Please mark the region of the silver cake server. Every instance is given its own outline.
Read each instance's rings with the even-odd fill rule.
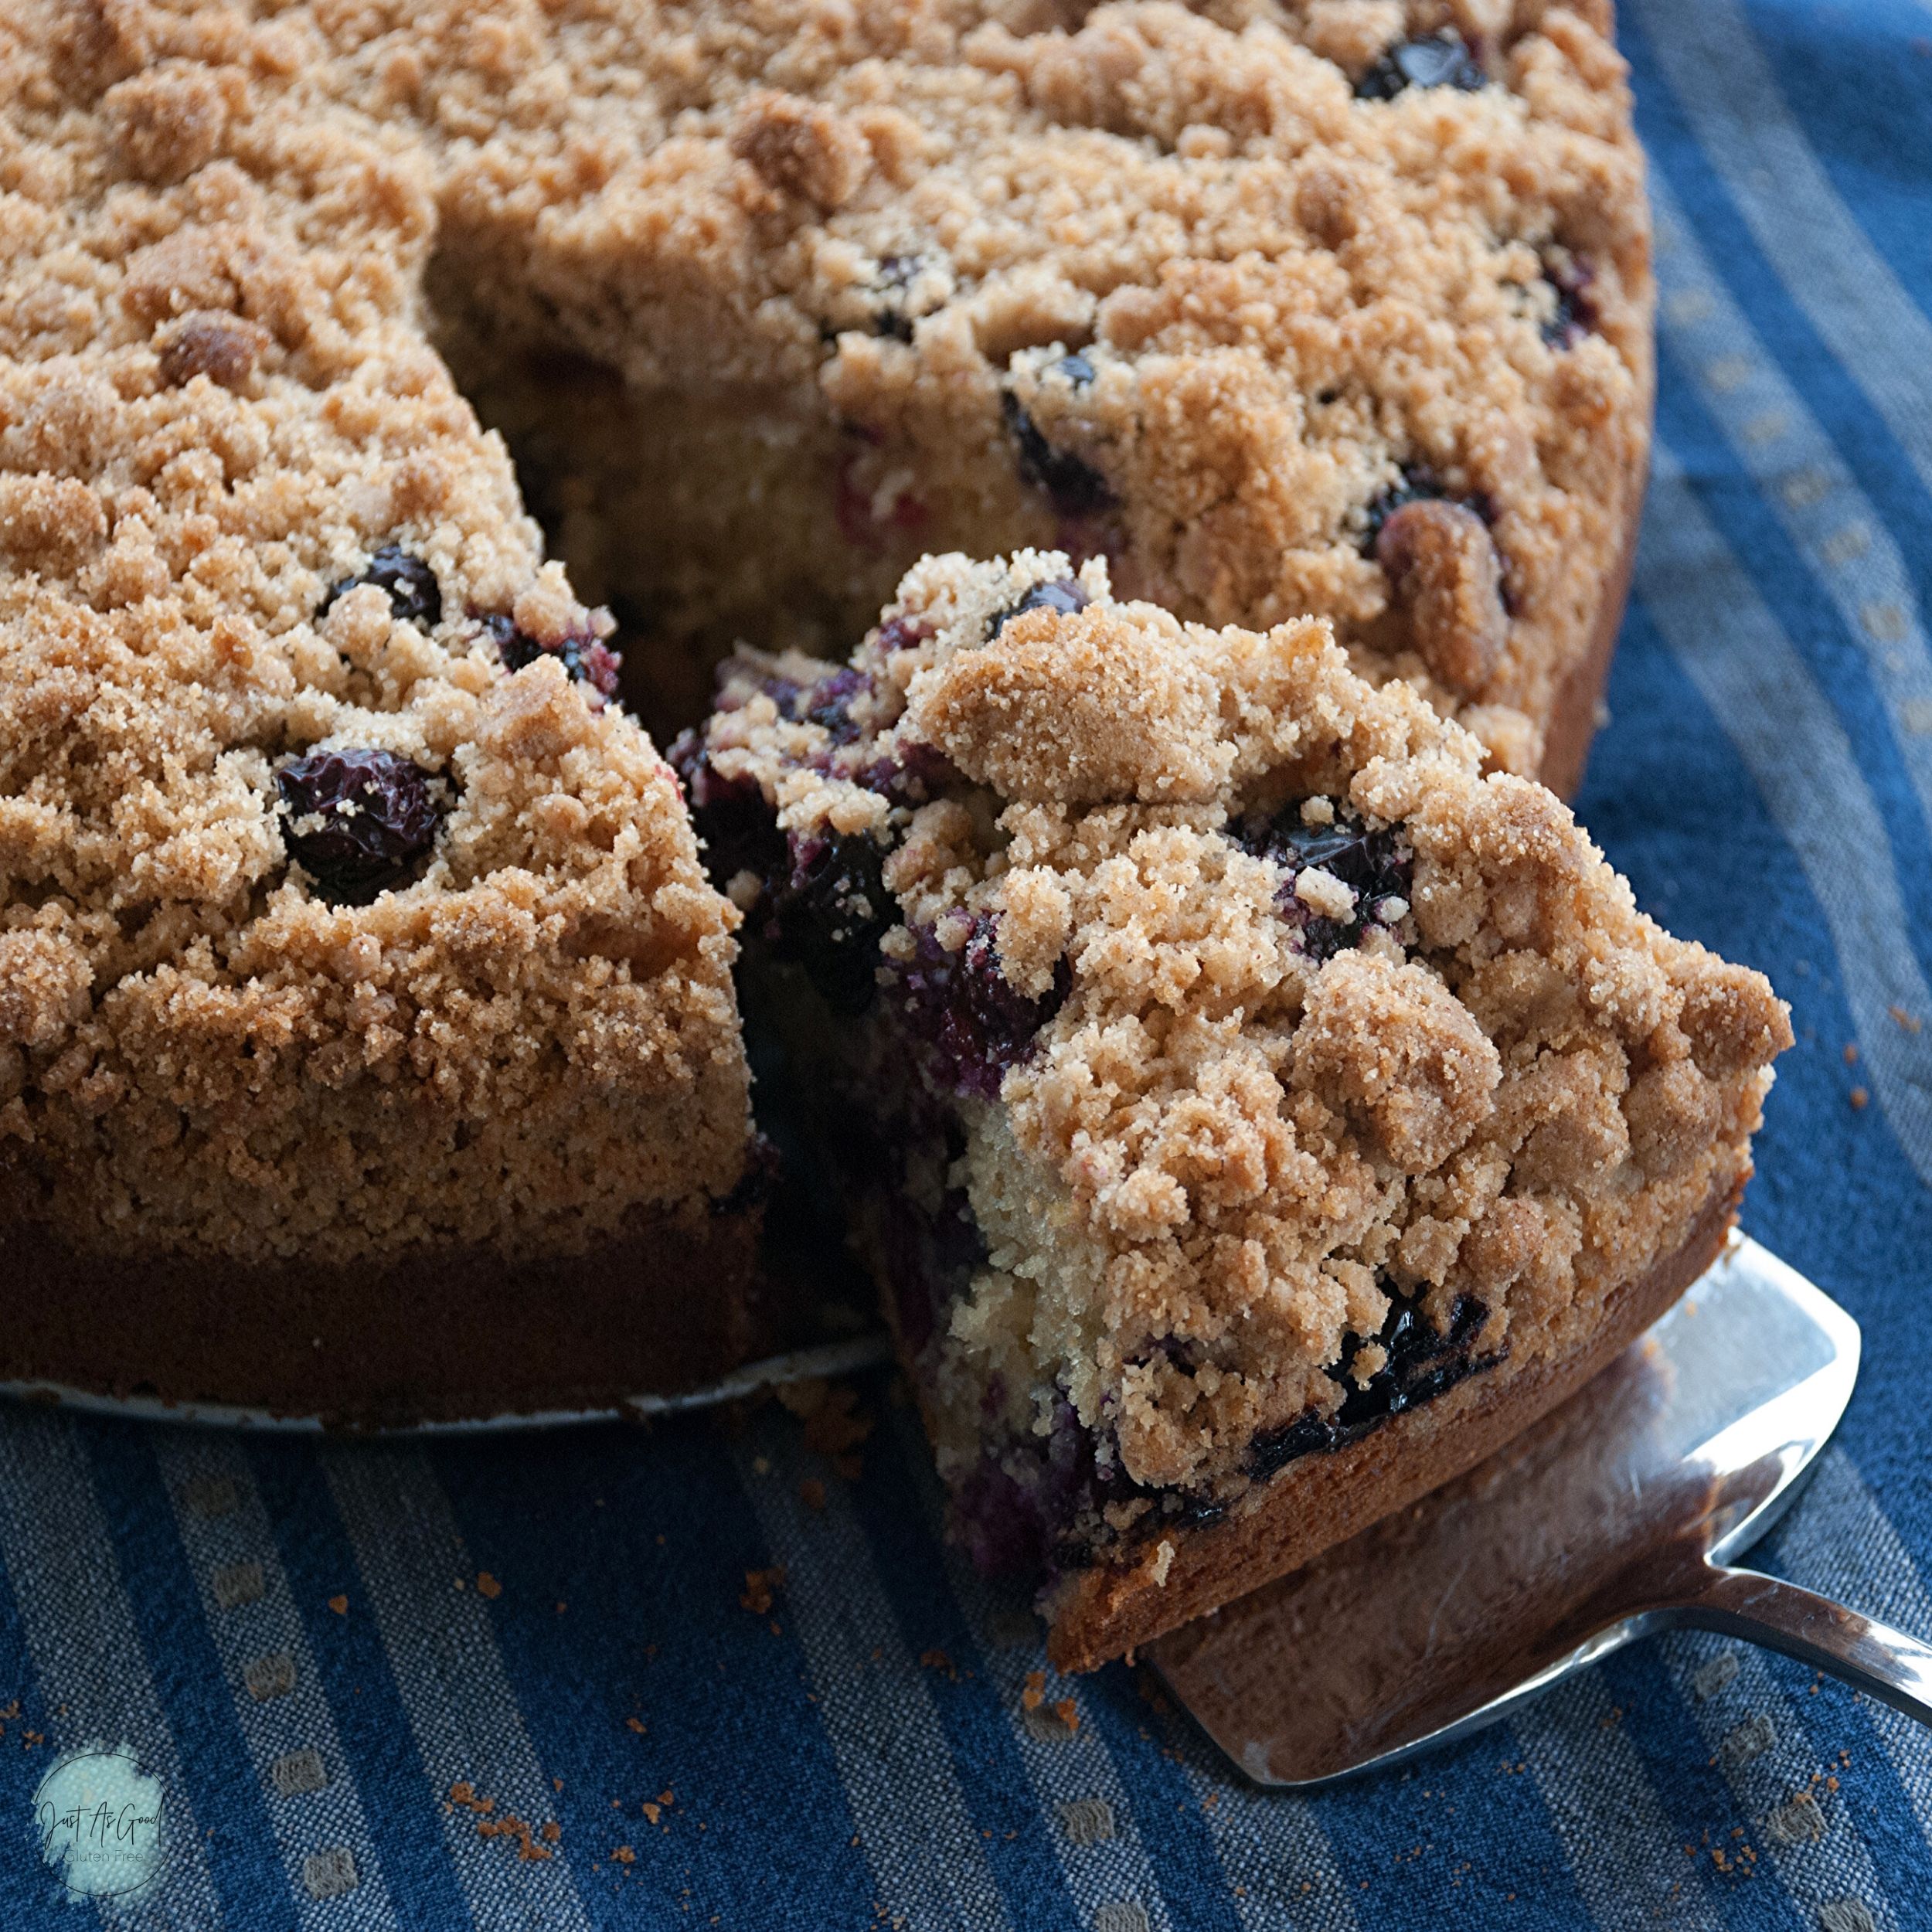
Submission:
[[[1256,1783],[1304,1788],[1388,1765],[1493,1723],[1570,1674],[1648,1632],[1683,1624],[1713,1629],[1791,1655],[1932,1725],[1932,1648],[1812,1591],[1733,1565],[1787,1508],[1850,1399],[1861,1350],[1857,1324],[1821,1291],[1753,1241],[1734,1233],[1723,1253],[1682,1301],[1602,1375],[1471,1473],[1282,1579],[1160,1640],[1143,1653],[1208,1736]]]

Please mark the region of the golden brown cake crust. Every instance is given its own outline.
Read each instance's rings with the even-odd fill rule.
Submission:
[[[1604,580],[1587,651],[1570,666],[1557,688],[1546,733],[1539,779],[1550,790],[1566,800],[1573,798],[1583,781],[1592,741],[1603,717],[1604,693],[1635,565],[1640,532],[1638,517],[1634,513],[1626,531],[1622,550],[1611,574]],[[1641,466],[1634,479],[1631,502],[1641,507],[1647,471]]]
[[[1662,1315],[1717,1257],[1735,1218],[1742,1180],[1709,1202],[1682,1246],[1608,1297],[1593,1328],[1567,1352],[1490,1369],[1329,1456],[1307,1458],[1289,1467],[1231,1519],[1175,1540],[1164,1561],[1158,1548],[1136,1569],[1091,1569],[1070,1578],[1049,1604],[1049,1655],[1056,1668],[1069,1673],[1094,1669],[1292,1570],[1471,1468],[1583,1385]]]

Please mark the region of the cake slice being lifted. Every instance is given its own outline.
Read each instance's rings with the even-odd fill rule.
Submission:
[[[1109,596],[1104,564],[1026,551],[1006,561],[923,560],[848,665],[747,655],[726,668],[718,711],[675,752],[714,876],[745,912],[747,1003],[786,1038],[926,1413],[960,1537],[982,1567],[1036,1575],[1060,1668],[1088,1668],[1294,1566],[1468,1466],[1559,1400],[1655,1318],[1715,1255],[1733,1217],[1787,1016],[1763,978],[1660,931],[1551,793],[1520,777],[1480,775],[1480,747],[1398,684],[1376,692],[1352,675],[1321,622],[1216,632]]]

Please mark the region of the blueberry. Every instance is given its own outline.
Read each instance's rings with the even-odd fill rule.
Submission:
[[[430,776],[411,761],[384,749],[315,751],[287,762],[276,773],[287,848],[332,903],[362,903],[397,879],[433,844],[443,814],[432,792]]]
[[[672,746],[669,759],[685,786],[709,875],[721,890],[738,874],[749,871],[765,882],[787,863],[787,838],[777,825],[775,812],[754,778],[747,776],[730,780],[719,775],[705,756],[697,733],[687,731]]]
[[[762,934],[776,957],[799,963],[819,994],[835,1011],[849,1016],[866,1011],[875,997],[879,938],[897,920],[895,902],[882,881],[883,850],[868,834],[825,837],[787,835],[787,863],[781,874],[772,878],[760,906]]]
[[[910,960],[888,961],[889,983],[908,1029],[925,1049],[932,1077],[946,1089],[990,1099],[997,1096],[1005,1073],[1030,1054],[1038,1033],[1063,1005],[1070,988],[1070,968],[1059,961],[1053,984],[1043,996],[1032,998],[1015,989],[999,968],[995,916],[977,914],[964,945],[947,952],[930,925],[913,928],[913,954]]]
[[[1082,1518],[1094,1519],[1108,1502],[1148,1494],[1126,1478],[1115,1456],[1103,1458],[1101,1442],[1062,1396],[1056,1400],[1046,1437],[1032,1436],[984,1451],[980,1462],[954,1492],[951,1524],[977,1567],[986,1574],[1022,1577],[1090,1563],[1098,1553],[1094,1546],[1071,1539]]]
[[[1257,1433],[1250,1442],[1246,1459],[1248,1474],[1256,1480],[1264,1481],[1300,1457],[1339,1446],[1328,1420],[1317,1411],[1309,1411],[1287,1424]]]
[[[868,674],[849,667],[840,668],[801,692],[801,719],[826,729],[835,746],[851,743],[862,734],[862,727],[851,714],[853,701],[872,692],[874,682]]]
[[[372,583],[386,592],[394,615],[429,631],[440,621],[442,608],[440,592],[435,576],[427,564],[393,543],[377,549],[362,574],[341,580],[330,587],[316,614],[318,620],[349,590]]]
[[[807,688],[794,679],[777,674],[770,674],[758,679],[757,688],[760,694],[770,699],[781,716],[789,722],[798,722],[801,714],[801,706]]]
[[[1453,1308],[1448,1331],[1440,1335],[1414,1304],[1396,1295],[1377,1338],[1388,1359],[1365,1383],[1358,1383],[1350,1372],[1363,1340],[1347,1337],[1339,1361],[1328,1372],[1347,1392],[1332,1424],[1342,1432],[1360,1432],[1445,1390],[1478,1366],[1468,1360],[1468,1348],[1488,1316],[1485,1305],[1471,1297],[1459,1297]]]
[[[1560,350],[1570,350],[1597,326],[1598,314],[1590,291],[1595,272],[1585,261],[1573,258],[1566,261],[1546,260],[1544,276],[1556,293],[1555,307],[1551,318],[1542,324],[1540,332],[1545,343]]]
[[[1486,1305],[1472,1297],[1458,1297],[1452,1308],[1447,1332],[1440,1334],[1413,1303],[1392,1293],[1389,1311],[1376,1337],[1388,1359],[1365,1383],[1358,1383],[1350,1371],[1367,1338],[1352,1333],[1344,1337],[1338,1361],[1325,1372],[1345,1392],[1341,1407],[1328,1417],[1311,1410],[1286,1425],[1256,1435],[1246,1461],[1250,1475],[1263,1481],[1301,1455],[1342,1447],[1403,1410],[1440,1395],[1470,1375],[1494,1365],[1502,1355],[1475,1357],[1474,1341],[1488,1317]]]
[[[930,628],[920,621],[902,617],[888,620],[879,627],[876,645],[881,655],[889,655],[904,649],[913,648],[927,640],[931,635]]]
[[[1477,91],[1486,84],[1486,77],[1464,41],[1452,32],[1446,31],[1436,36],[1400,43],[1391,48],[1367,69],[1355,85],[1357,98],[1385,101],[1410,87],[1448,87],[1461,91]]]
[[[855,782],[900,805],[917,806],[940,796],[950,787],[961,781],[961,774],[940,750],[920,740],[908,740],[898,742],[888,756],[881,757],[852,774]]]
[[[496,643],[505,668],[514,673],[543,655],[555,657],[573,681],[587,683],[606,701],[617,695],[621,655],[588,633],[573,633],[552,643],[543,643],[518,629],[511,617],[492,613],[481,618],[481,624]]]
[[[1063,614],[1072,614],[1087,607],[1089,600],[1078,581],[1069,577],[1033,586],[1015,604],[996,614],[990,621],[988,641],[995,638],[1009,621],[1028,611],[1044,608]]]
[[[770,674],[758,680],[758,692],[770,699],[781,717],[791,723],[812,723],[827,730],[837,746],[849,743],[862,734],[862,728],[851,714],[854,699],[873,691],[874,682],[868,673],[843,666],[811,683],[804,683],[778,673]]]
[[[1230,827],[1228,835],[1245,850],[1279,864],[1290,875],[1277,895],[1277,910],[1301,929],[1305,953],[1319,962],[1355,946],[1369,928],[1382,923],[1378,909],[1384,900],[1410,896],[1413,858],[1398,828],[1371,828],[1346,804],[1334,805],[1332,821],[1325,825],[1304,823],[1298,801],[1270,815],[1250,814]],[[1308,867],[1319,867],[1355,891],[1355,910],[1350,919],[1342,922],[1311,913],[1294,894],[1295,876]]]
[[[930,257],[917,253],[901,253],[881,258],[873,284],[883,298],[874,307],[872,320],[872,333],[910,344],[913,338],[913,317],[906,311],[905,301],[907,292],[927,266]]]
[[[1074,352],[1063,356],[1054,366],[1057,373],[1076,387],[1085,387],[1095,379],[1096,372],[1090,361],[1083,354]]]
[[[949,1519],[953,1534],[979,1573],[992,1577],[1032,1578],[1046,1567],[1054,1537],[1043,1499],[987,1452],[956,1488],[950,1504]]]
[[[1104,477],[1079,457],[1053,448],[1018,400],[1009,391],[1002,396],[1002,406],[1007,424],[1018,445],[1019,468],[1023,478],[1045,490],[1058,512],[1069,516],[1090,514],[1109,508],[1114,500]]]
[[[1196,1493],[1181,1495],[1173,1505],[1165,1511],[1159,1522],[1162,1529],[1200,1529],[1219,1520],[1226,1513],[1227,1504],[1209,1494]]]
[[[1397,510],[1413,502],[1441,498],[1445,494],[1434,472],[1426,464],[1404,464],[1400,468],[1399,481],[1369,504],[1366,510],[1366,531],[1362,548],[1366,553],[1372,551],[1383,524]]]
[[[896,920],[894,901],[883,883],[883,849],[868,835],[794,835],[779,829],[775,808],[752,777],[726,778],[709,764],[696,733],[686,733],[672,747],[670,760],[685,785],[709,876],[721,889],[742,872],[752,872],[760,890],[751,912],[751,931],[777,958],[800,964],[822,998],[841,1014],[855,1015],[869,1007],[875,995],[879,939]]]

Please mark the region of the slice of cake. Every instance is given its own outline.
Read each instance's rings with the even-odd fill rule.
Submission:
[[[675,751],[714,876],[745,913],[747,1001],[781,1028],[801,1062],[950,1488],[956,1531],[981,1565],[1039,1577],[1058,1665],[1088,1668],[1291,1566],[1465,1468],[1549,1406],[1655,1318],[1714,1256],[1733,1218],[1774,1056],[1791,1039],[1784,1009],[1762,978],[1660,932],[1550,792],[1519,777],[1481,775],[1481,747],[1400,684],[1376,691],[1354,675],[1323,622],[1215,631],[1110,596],[1104,565],[1027,551],[1005,561],[924,560],[847,665],[748,655],[728,668],[717,713]]]

